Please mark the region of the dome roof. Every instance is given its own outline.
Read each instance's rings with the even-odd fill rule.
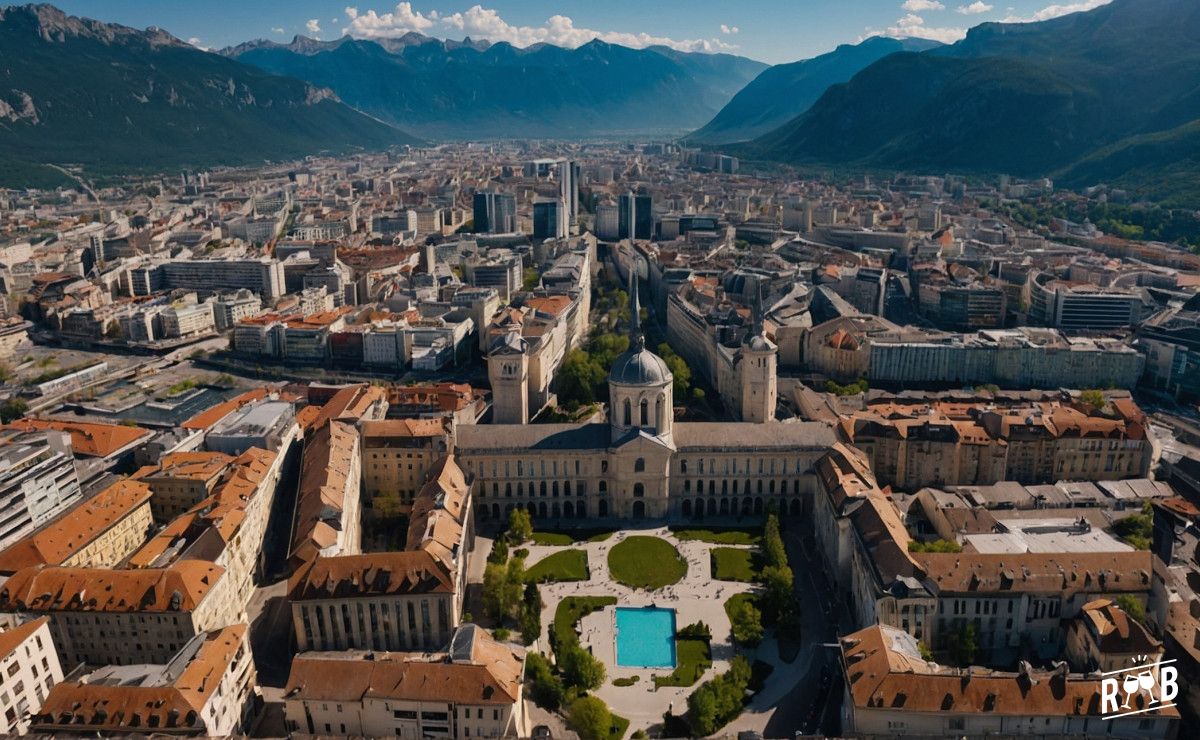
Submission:
[[[609,382],[625,385],[637,385],[652,386],[661,385],[671,382],[673,377],[665,362],[658,356],[644,347],[635,345],[616,359],[609,373]]]

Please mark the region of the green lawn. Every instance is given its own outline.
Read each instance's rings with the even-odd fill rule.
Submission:
[[[664,676],[655,676],[653,680],[656,687],[670,686],[685,687],[695,684],[707,668],[711,667],[711,658],[709,644],[706,640],[692,639],[676,639],[676,668],[671,674]]]
[[[756,607],[761,609],[760,599],[757,595],[750,593],[737,593],[725,601],[724,608],[728,616],[732,619],[732,615],[735,606],[747,601]]]
[[[673,534],[682,541],[701,541],[714,544],[731,545],[758,545],[761,538],[761,529],[687,529],[673,530]]]
[[[608,530],[580,529],[578,530],[556,531],[537,531],[533,532],[531,539],[534,544],[550,546],[567,546],[579,542],[601,542],[612,536],[613,532]]]
[[[610,740],[621,740],[625,735],[630,723],[629,720],[614,714],[611,714],[612,724],[609,736]]]
[[[526,571],[526,581],[535,583],[565,581],[583,581],[588,579],[587,553],[577,548],[554,553],[539,561]]]
[[[550,532],[534,531],[531,538],[533,544],[551,546],[568,546],[574,543],[573,538],[566,534],[557,532]]]
[[[614,580],[632,588],[656,589],[679,582],[686,575],[687,565],[676,549],[668,542],[657,537],[641,536],[631,536],[614,546],[609,552],[608,563],[610,574]]]
[[[606,596],[578,597],[572,596],[562,600],[556,609],[553,627],[554,642],[556,651],[567,645],[578,643],[578,638],[575,632],[575,626],[582,617],[609,605],[615,605],[618,600],[614,597]]]
[[[757,577],[759,569],[755,552],[747,549],[729,548],[714,548],[711,552],[711,557],[713,577],[718,580],[753,582]]]

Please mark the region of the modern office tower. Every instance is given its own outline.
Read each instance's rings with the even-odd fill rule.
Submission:
[[[564,207],[564,202],[560,199],[545,198],[536,200],[533,206],[533,239],[538,240],[557,238],[565,238],[568,234],[568,217],[569,207]]]
[[[632,238],[648,240],[653,237],[654,222],[652,208],[652,199],[650,195],[628,193],[621,196],[619,215],[619,239],[630,238],[630,225],[631,214],[634,226]]]
[[[597,238],[604,241],[617,241],[620,237],[620,223],[619,206],[610,202],[599,204],[596,208],[594,231]]]
[[[580,166],[576,161],[564,160],[558,164],[558,176],[560,199],[565,206],[566,216],[564,220],[568,231],[572,230],[577,225],[578,217],[578,201]]]
[[[492,191],[483,191],[475,193],[474,200],[474,229],[476,233],[506,234],[517,232],[516,203],[515,195]]]

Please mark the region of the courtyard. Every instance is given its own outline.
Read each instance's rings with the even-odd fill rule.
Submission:
[[[750,562],[756,558],[758,537],[741,533],[676,533],[663,527],[647,530],[627,530],[579,541],[536,533],[527,547],[526,566],[538,574],[560,573],[577,580],[540,580],[542,634],[534,649],[550,656],[553,632],[578,634],[578,644],[605,665],[606,681],[591,693],[606,702],[613,714],[629,721],[627,733],[662,724],[664,712],[685,713],[688,697],[704,682],[729,670],[731,660],[740,653],[768,678],[747,710],[764,704],[757,699],[784,695],[802,675],[804,660],[782,661],[775,639],[769,636],[753,649],[735,645],[725,603],[735,595],[756,593],[760,588],[746,577]],[[735,576],[745,580],[717,580],[712,566],[736,561]],[[699,622],[707,628],[708,640],[680,633]],[[560,567],[569,560],[573,567]]]

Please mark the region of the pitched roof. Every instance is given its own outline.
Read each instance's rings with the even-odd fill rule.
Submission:
[[[419,493],[415,498],[410,512],[406,546],[408,550],[424,549],[452,570],[462,543],[465,526],[464,520],[469,502],[470,483],[450,454],[442,457],[435,463]]]
[[[352,425],[338,421],[329,421],[311,433],[305,443],[296,508],[295,526],[291,549],[293,565],[316,557],[321,551],[337,542],[342,514],[345,508],[347,495],[357,495],[357,480],[351,480],[351,469],[354,457],[358,452],[357,433]]]
[[[146,484],[131,480],[119,480],[103,490],[90,499],[61,515],[47,525],[0,553],[0,574],[11,574],[24,568],[36,565],[59,565],[92,542],[139,507],[147,504],[153,493]]]
[[[301,566],[289,580],[289,599],[296,601],[302,600],[408,594],[451,593],[454,589],[454,582],[447,568],[426,551],[402,551],[352,555],[319,557]]]
[[[48,624],[49,618],[44,616],[23,623],[19,625],[0,632],[0,660],[15,650],[38,630],[42,626]]]
[[[133,685],[105,681],[67,680],[53,686],[32,722],[33,730],[49,732],[57,729],[74,734],[86,728],[88,734],[119,732],[140,733],[206,729],[201,712],[221,684],[221,679],[244,645],[247,625],[238,624],[208,633],[195,653],[172,681],[169,672],[157,674],[168,679]]]
[[[7,427],[28,431],[56,430],[69,433],[71,439],[72,449],[76,455],[95,457],[107,457],[124,450],[150,434],[148,430],[140,427],[89,422],[48,419],[24,418],[10,423]]]
[[[476,625],[467,624],[460,627],[453,636],[450,653],[374,653],[370,660],[362,652],[320,653],[302,653],[293,659],[284,697],[289,700],[358,702],[365,698],[388,699],[476,705],[508,705],[520,700],[524,653],[494,640]]]
[[[220,565],[188,559],[162,569],[126,570],[37,566],[18,571],[0,586],[0,611],[173,612],[194,610],[226,571]]]
[[[920,657],[915,639],[898,629],[876,625],[845,636],[840,642],[849,693],[857,711],[877,708],[892,711],[973,713],[1030,717],[1053,716],[1102,716],[1101,680],[1036,672],[1030,677],[975,668],[968,672],[927,662]],[[1149,710],[1148,716],[1179,717],[1177,708]],[[1139,694],[1138,702],[1146,699]]]

